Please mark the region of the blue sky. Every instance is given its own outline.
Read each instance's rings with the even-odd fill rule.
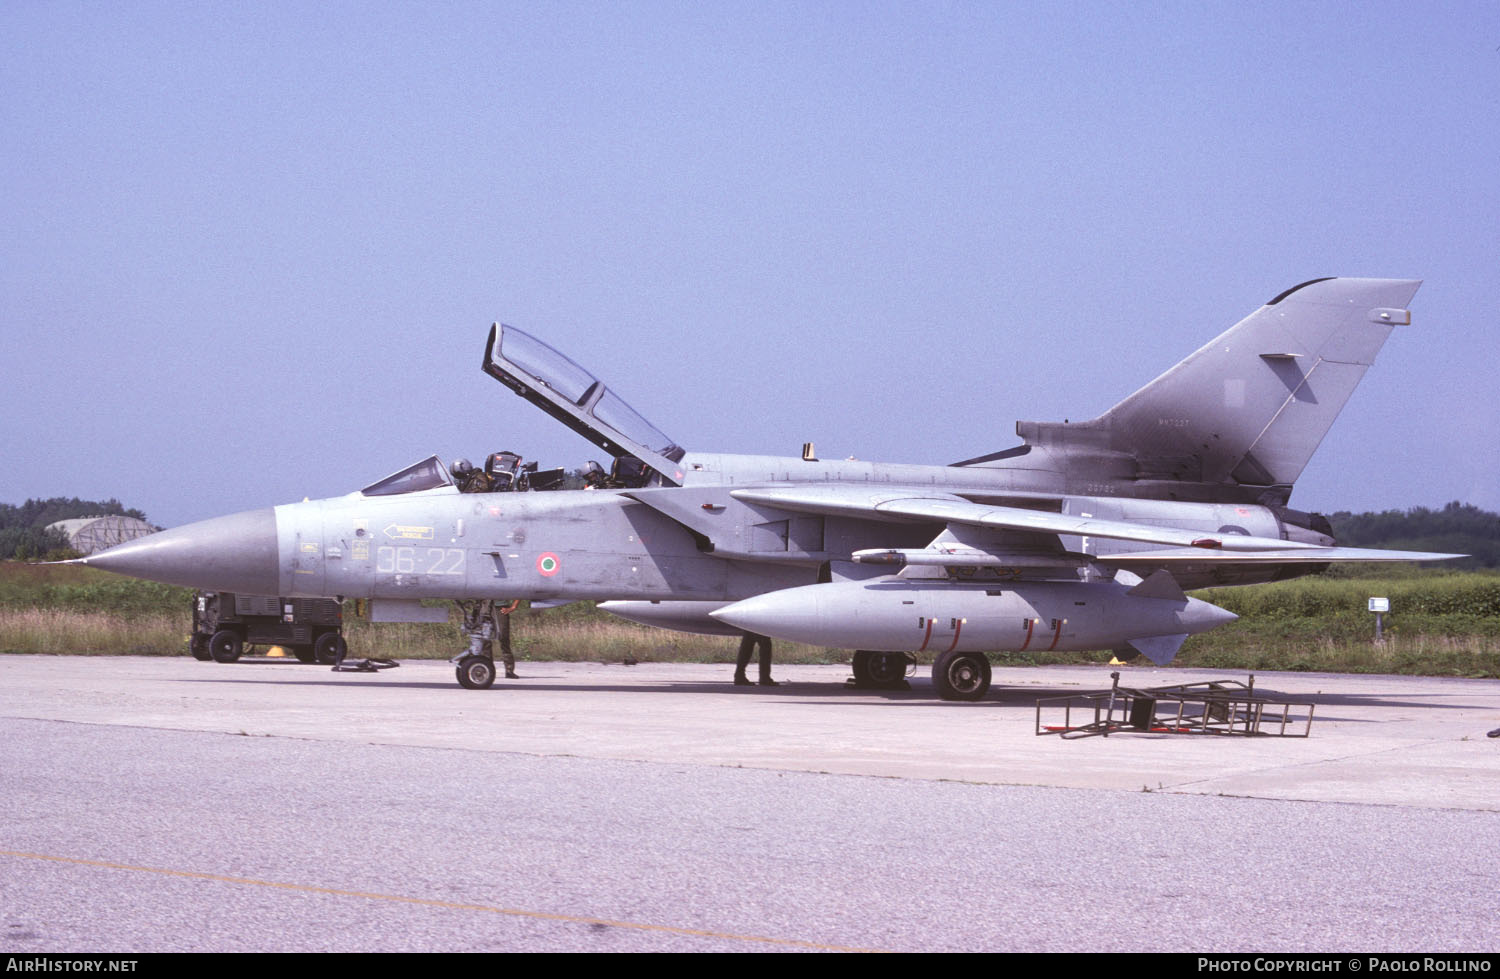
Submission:
[[[1500,510],[1500,5],[1460,4],[592,3],[11,3],[0,5],[0,453],[0,502],[58,495],[116,496],[167,526],[250,507],[348,492],[431,452],[479,458],[501,447],[570,468],[599,453],[480,373],[486,328],[498,318],[541,336],[599,375],[688,449],[795,455],[809,439],[827,456],[942,464],[1015,444],[1014,421],[1092,417],[1287,287],[1325,274],[1424,278],[1411,326],[1398,329],[1298,485],[1292,505],[1324,512],[1469,502]]]

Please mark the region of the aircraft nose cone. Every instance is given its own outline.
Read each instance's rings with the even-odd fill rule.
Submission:
[[[206,520],[141,537],[80,560],[84,564],[119,574],[181,586],[251,594],[276,595],[279,591],[278,543],[275,510],[267,508]]]

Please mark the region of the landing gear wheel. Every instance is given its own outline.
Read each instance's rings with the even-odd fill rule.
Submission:
[[[316,662],[325,665],[333,665],[344,657],[347,653],[347,643],[339,633],[327,632],[320,636],[313,645],[313,655]]]
[[[870,652],[867,668],[869,685],[882,689],[896,689],[905,687],[905,677],[908,660],[905,654],[897,652]]]
[[[906,654],[897,652],[880,652],[865,650],[856,650],[853,655],[852,668],[856,686],[861,688],[894,689],[904,688],[906,667],[909,661]]]
[[[194,634],[189,641],[189,649],[192,656],[199,661],[208,661],[212,659],[209,649],[209,637],[202,634]]]
[[[932,673],[934,685],[940,697],[946,700],[977,701],[987,693],[991,683],[991,668],[987,659],[982,653],[949,651],[940,655],[934,663]]]
[[[214,661],[223,664],[233,663],[239,659],[243,651],[243,640],[239,634],[229,629],[216,631],[209,640],[208,645],[209,653]]]
[[[315,663],[316,659],[313,647],[300,645],[298,646],[290,647],[295,657],[300,663],[309,664]]]
[[[467,689],[487,689],[492,685],[496,677],[494,661],[488,657],[472,656],[463,658],[457,665],[456,674],[459,684]]]

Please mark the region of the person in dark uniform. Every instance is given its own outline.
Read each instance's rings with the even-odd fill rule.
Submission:
[[[469,654],[483,657],[493,660],[494,642],[498,637],[505,678],[518,679],[511,642],[510,615],[518,607],[518,600],[513,600],[508,606],[497,607],[495,600],[485,599],[476,601],[457,603],[463,614],[464,630],[470,641]]]
[[[491,492],[494,486],[488,474],[474,467],[467,459],[460,458],[454,460],[450,467],[450,472],[454,479],[455,484],[462,493],[472,493]]]
[[[518,600],[513,600],[509,605],[494,609],[498,628],[500,648],[505,677],[509,679],[519,679],[518,675],[515,671],[515,661],[511,643],[511,613],[518,607]]]
[[[759,684],[765,686],[775,686],[779,685],[771,676],[772,646],[770,638],[763,635],[745,632],[740,643],[734,680],[735,685],[752,685],[745,674],[755,647],[759,645]]]

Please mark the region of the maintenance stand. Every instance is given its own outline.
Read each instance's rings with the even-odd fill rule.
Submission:
[[[346,657],[347,645],[342,635],[342,605],[334,599],[311,599],[201,591],[196,594],[193,613],[193,633],[189,641],[190,652],[198,660],[233,663],[252,645],[274,645],[289,648],[300,662],[332,665]]]

